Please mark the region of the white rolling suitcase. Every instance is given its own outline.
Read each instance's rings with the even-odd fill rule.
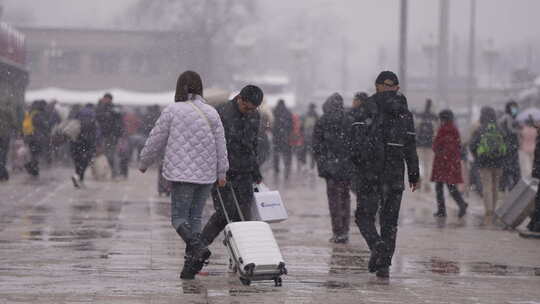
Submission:
[[[242,284],[249,285],[252,281],[267,280],[273,280],[276,286],[282,286],[282,281],[281,276],[287,274],[287,270],[278,245],[271,229],[267,223],[260,221],[245,221],[231,185],[231,190],[235,205],[242,221],[240,222],[231,222],[224,205],[219,188],[217,192],[228,223],[224,230],[224,243],[228,250],[232,269],[237,273]]]
[[[505,198],[503,204],[494,211],[496,215],[507,227],[515,228],[521,224],[534,210],[535,198],[538,187],[538,179],[522,178],[508,194]]]

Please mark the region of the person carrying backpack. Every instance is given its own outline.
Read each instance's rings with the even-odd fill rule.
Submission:
[[[493,216],[498,198],[498,189],[502,174],[502,169],[503,161],[506,157],[508,152],[508,148],[505,140],[504,133],[497,124],[496,117],[496,113],[494,109],[490,107],[482,107],[480,117],[480,126],[473,134],[470,141],[470,150],[479,167],[480,178],[483,186],[482,194],[485,207],[485,213],[484,224],[489,225],[493,224]]]
[[[432,147],[435,130],[435,125],[437,121],[437,116],[432,111],[432,100],[427,98],[424,111],[416,116],[420,121],[417,130],[416,140],[418,153],[424,176],[421,179],[421,189],[427,192],[431,190],[430,180],[427,176],[432,169],[434,154]]]
[[[408,109],[406,97],[399,92],[399,83],[397,75],[390,71],[382,71],[375,81],[376,93],[359,107],[349,113],[352,119],[351,130],[351,159],[355,168],[354,187],[357,197],[357,209],[355,213],[355,221],[371,252],[368,266],[369,272],[376,272],[377,277],[384,278],[389,278],[391,261],[395,251],[397,235],[399,213],[403,192],[405,188],[405,168],[407,166],[408,184],[412,191],[418,190],[419,174],[419,166],[416,145],[414,120],[412,114]],[[379,221],[380,229],[377,229],[375,218],[379,212]]]

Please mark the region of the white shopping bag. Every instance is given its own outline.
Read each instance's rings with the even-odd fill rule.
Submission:
[[[102,181],[108,179],[111,175],[111,169],[108,162],[106,157],[104,154],[100,154],[93,159],[91,163],[91,171],[93,176],[96,181]]]
[[[262,221],[270,223],[285,221],[288,217],[287,211],[282,200],[280,195],[278,191],[272,191],[267,188],[264,184],[254,184],[254,200],[251,211],[254,220]]]

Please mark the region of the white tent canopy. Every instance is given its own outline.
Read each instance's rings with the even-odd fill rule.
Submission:
[[[52,87],[42,89],[26,91],[26,101],[30,102],[39,99],[43,99],[48,101],[52,100],[56,100],[61,104],[71,105],[76,104],[95,103],[107,92],[111,93],[114,99],[113,102],[118,105],[135,106],[157,105],[164,106],[174,102],[175,91],[151,93],[131,91],[116,88],[105,90],[87,91],[71,90]],[[209,88],[204,91],[205,98],[212,104],[216,104],[227,100],[229,92],[225,90],[217,88]]]

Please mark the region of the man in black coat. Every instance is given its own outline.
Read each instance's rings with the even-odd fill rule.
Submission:
[[[355,186],[357,193],[357,209],[355,214],[356,222],[371,251],[371,255],[369,263],[369,272],[376,272],[378,277],[388,278],[391,262],[395,249],[399,212],[404,188],[404,172],[406,163],[410,188],[414,191],[418,188],[419,174],[419,167],[416,149],[414,123],[412,115],[408,108],[405,96],[398,92],[399,88],[398,78],[393,72],[385,71],[380,73],[375,82],[376,92],[364,104],[350,112],[352,121],[351,138],[352,160],[356,167]],[[378,210],[380,218],[380,234],[375,225],[375,217]]]
[[[252,85],[248,85],[241,90],[240,94],[226,104],[220,105],[217,109],[224,126],[229,165],[229,170],[227,174],[227,180],[234,190],[243,216],[245,220],[251,220],[251,205],[253,198],[253,183],[263,182],[259,167],[257,153],[258,136],[260,123],[260,115],[256,108],[262,103],[263,93],[261,89]],[[227,224],[216,188],[211,192],[216,212],[209,219],[201,234],[201,238],[207,245],[211,244]],[[227,186],[219,190],[224,202],[227,213],[232,221],[236,221],[240,219],[231,191],[231,187]]]

